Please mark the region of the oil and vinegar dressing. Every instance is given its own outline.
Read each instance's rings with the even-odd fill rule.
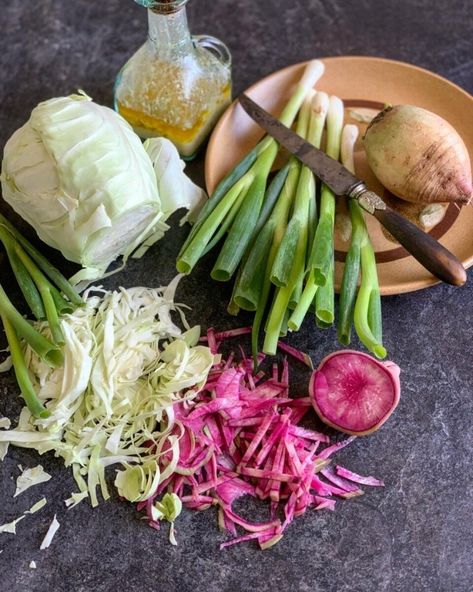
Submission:
[[[144,138],[163,136],[171,140],[176,146],[182,156],[189,158],[193,156],[231,100],[231,84],[229,80],[218,77],[197,77],[178,66],[164,62],[152,64],[156,74],[137,81],[132,85],[123,85],[122,90],[116,97],[116,109],[129,122],[140,137]]]
[[[186,0],[163,0],[154,3],[148,14],[149,29],[147,42],[130,58],[118,75],[115,86],[115,108],[131,125],[141,138],[163,136],[172,141],[184,158],[192,158],[215,124],[222,112],[231,103],[231,57],[225,45],[217,39],[207,36],[192,37],[189,32],[184,7]]]

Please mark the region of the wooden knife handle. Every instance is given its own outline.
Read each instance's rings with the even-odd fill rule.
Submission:
[[[435,276],[444,282],[457,286],[463,285],[467,278],[466,272],[461,263],[454,255],[428,234],[394,210],[387,207],[384,209],[376,209],[373,214],[377,219],[398,241],[412,255],[429,271]]]

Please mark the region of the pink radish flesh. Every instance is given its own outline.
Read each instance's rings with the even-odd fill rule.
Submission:
[[[315,410],[324,422],[344,432],[360,435],[369,433],[382,425],[393,411],[399,400],[400,389],[399,384],[399,368],[391,362],[384,364],[364,353],[347,350],[335,353],[325,358],[313,375],[310,389]]]

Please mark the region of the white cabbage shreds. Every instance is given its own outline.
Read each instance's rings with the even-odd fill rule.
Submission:
[[[21,475],[17,479],[16,490],[14,496],[16,497],[31,487],[48,481],[51,479],[51,475],[44,471],[43,467],[39,464],[38,466],[24,470]]]
[[[185,319],[181,309],[173,301],[179,275],[166,289],[130,288],[112,292],[98,291],[100,295],[85,294],[86,305],[63,317],[62,326],[65,339],[64,354],[65,362],[62,368],[51,369],[27,346],[25,356],[40,398],[45,401],[51,416],[45,419],[35,419],[24,408],[17,429],[0,431],[0,441],[36,449],[40,454],[50,450],[64,459],[66,466],[71,466],[80,492],[88,492],[92,506],[98,505],[97,486],[101,488],[103,499],[109,498],[104,476],[105,467],[119,463],[129,474],[130,467],[136,467],[138,478],[133,488],[133,497],[141,500],[151,495],[178,462],[179,449],[176,435],[170,436],[174,426],[173,402],[194,398],[205,383],[215,359],[209,348],[197,344],[200,332],[197,327],[182,333],[171,318],[171,311],[179,312],[185,324]],[[157,472],[157,459],[162,454],[171,455],[174,459],[168,471]],[[38,325],[43,332],[47,331],[44,325]]]
[[[40,550],[46,549],[50,546],[53,539],[56,533],[60,526],[60,524],[57,519],[55,514],[54,517],[44,538],[40,546]]]

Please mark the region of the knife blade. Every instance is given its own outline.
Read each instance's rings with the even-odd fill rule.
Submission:
[[[243,93],[239,98],[240,104],[251,118],[282,146],[307,166],[337,195],[344,195],[357,200],[362,207],[376,218],[399,242],[411,254],[429,271],[440,280],[450,284],[459,286],[464,284],[467,276],[463,265],[453,254],[431,236],[397,212],[388,207],[381,197],[367,188],[363,180],[359,179],[340,163],[312,145],[282,123]]]

